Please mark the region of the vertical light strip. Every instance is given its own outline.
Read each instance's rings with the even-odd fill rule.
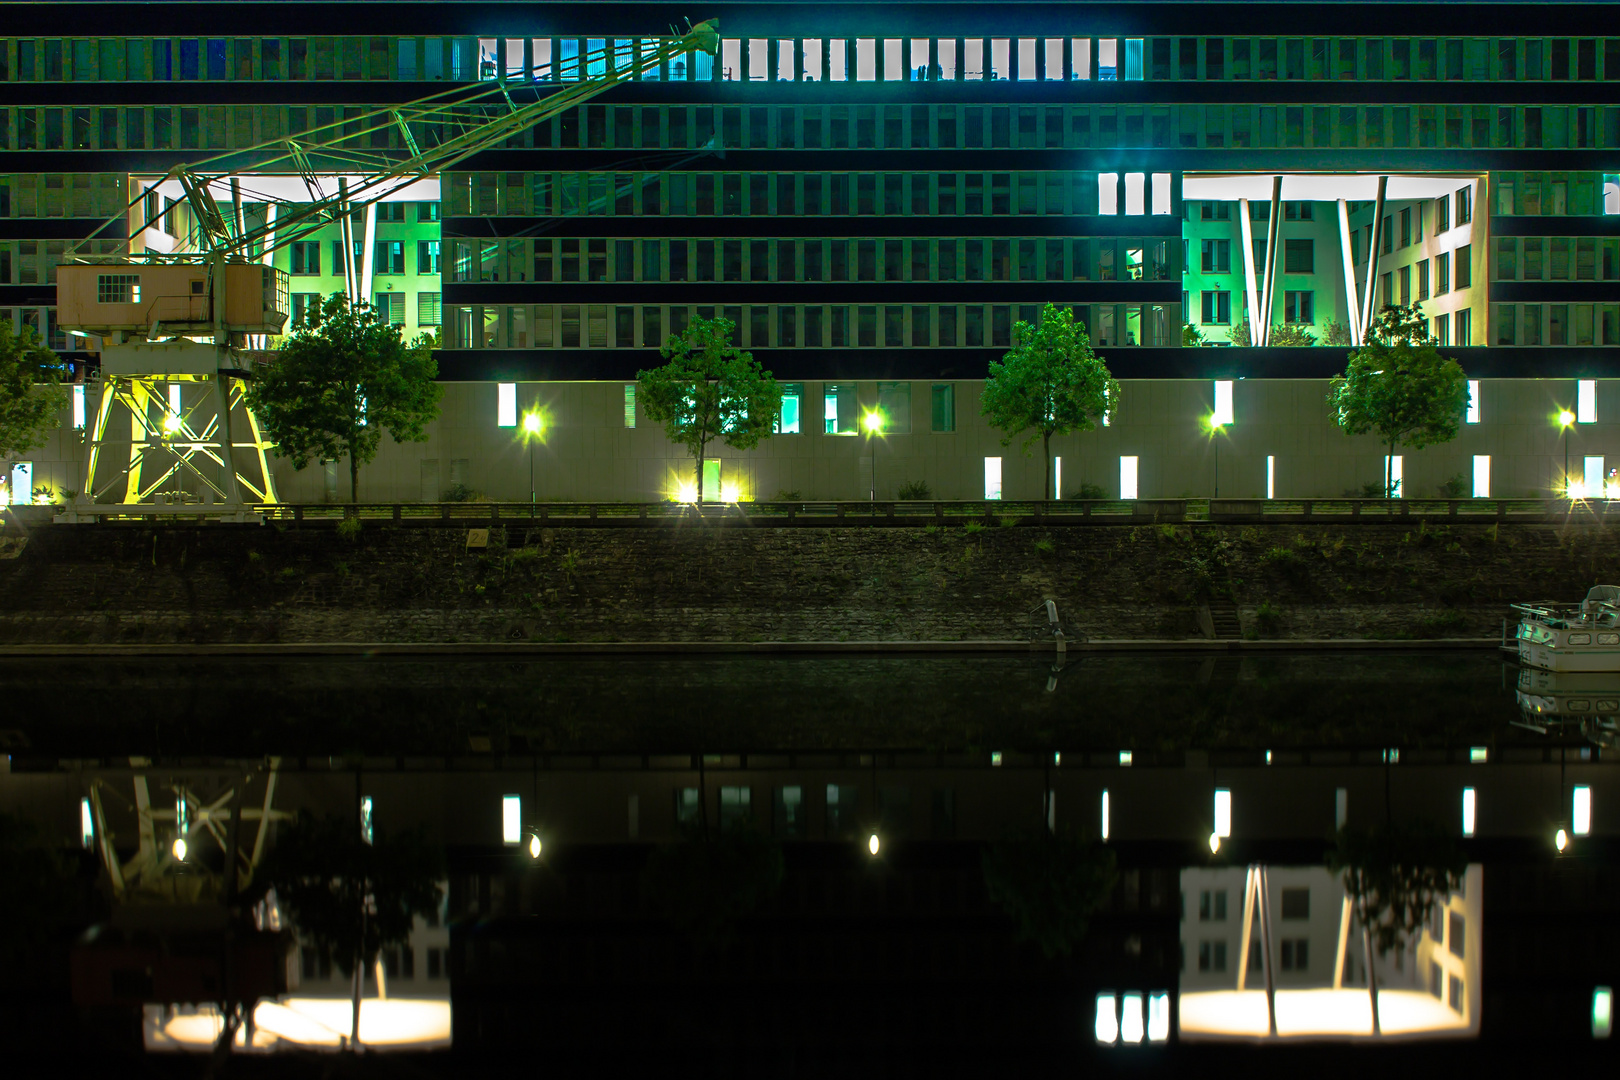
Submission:
[[[1476,796],[1475,789],[1471,787],[1465,787],[1462,794],[1462,832],[1465,837],[1471,837],[1475,834],[1476,811]]]
[[[1166,1042],[1169,1036],[1170,1008],[1169,994],[1163,991],[1155,991],[1148,998],[1148,1013],[1147,1036],[1150,1042]]]
[[[1275,499],[1275,457],[1268,455],[1266,462],[1266,499]]]
[[[1098,994],[1096,1000],[1096,1010],[1094,1028],[1096,1040],[1099,1044],[1112,1045],[1118,1040],[1119,1028],[1115,995],[1110,992]]]
[[[1578,785],[1573,788],[1571,824],[1572,832],[1578,836],[1589,835],[1591,826],[1591,788],[1586,785]]]
[[[92,809],[89,797],[82,797],[80,801],[81,843],[83,848],[88,849],[92,846],[94,838],[94,826]]]
[[[504,844],[515,845],[520,842],[522,817],[520,795],[510,794],[502,797],[502,839]]]
[[[1214,795],[1214,829],[1215,835],[1223,839],[1230,837],[1231,833],[1231,793],[1229,789],[1216,789]]]
[[[1111,810],[1110,793],[1108,789],[1104,789],[1101,794],[1101,838],[1105,841],[1109,840],[1111,828]]]
[[[1141,1043],[1144,1036],[1144,1006],[1143,995],[1138,992],[1127,992],[1122,997],[1120,1041],[1129,1044]]]
[[[1468,424],[1480,424],[1479,380],[1468,380],[1468,405],[1465,419]]]

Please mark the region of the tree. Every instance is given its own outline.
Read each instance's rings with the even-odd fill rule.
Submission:
[[[351,306],[343,294],[334,294],[315,310],[311,310],[276,351],[274,360],[263,368],[248,385],[247,403],[257,414],[268,439],[276,444],[277,452],[301,471],[313,460],[335,460],[347,454],[350,463],[351,501],[357,502],[359,465],[373,461],[385,430],[398,442],[426,442],[425,426],[438,417],[442,389],[434,382],[438,368],[432,356],[432,338],[424,334],[408,344],[400,331],[368,305]]]
[[[256,879],[261,891],[272,887],[300,932],[355,981],[352,1041],[358,1046],[361,973],[375,963],[381,949],[407,941],[416,916],[426,916],[438,907],[444,868],[442,851],[428,842],[424,829],[390,833],[377,826],[370,844],[363,839],[357,819],[351,815],[314,816],[302,811],[293,821],[278,828],[275,845],[262,862]]]
[[[1014,346],[1001,361],[992,361],[981,398],[981,412],[988,422],[1003,432],[1002,446],[1009,446],[1019,433],[1031,432],[1021,448],[1026,455],[1037,437],[1042,441],[1046,470],[1043,498],[1055,498],[1050,440],[1054,436],[1090,430],[1117,404],[1120,391],[1105,362],[1093,353],[1085,325],[1074,320],[1072,309],[1047,303],[1038,326],[1019,321],[1014,330]]]
[[[1466,858],[1445,831],[1425,821],[1406,826],[1387,821],[1368,830],[1340,828],[1326,857],[1329,870],[1341,875],[1348,896],[1362,926],[1375,1033],[1380,1033],[1374,958],[1404,948],[1408,940],[1421,931],[1434,907],[1458,886],[1466,869]]]
[[[1315,336],[1302,325],[1294,323],[1285,323],[1272,326],[1268,339],[1268,346],[1284,347],[1313,346],[1317,343]]]
[[[1194,324],[1188,323],[1182,327],[1182,347],[1199,347],[1207,344],[1206,340],[1200,327]]]
[[[774,432],[781,409],[782,389],[773,376],[731,341],[736,325],[726,318],[710,318],[694,317],[684,334],[671,336],[660,351],[668,364],[636,374],[647,415],[664,426],[668,439],[687,448],[694,457],[696,502],[703,503],[702,478],[707,445],[717,438],[734,449],[749,450]]]
[[[1427,330],[1427,321],[1417,307],[1392,306],[1383,308],[1371,326],[1366,344],[1350,353],[1345,372],[1332,380],[1327,400],[1339,427],[1351,436],[1376,431],[1389,449],[1384,482],[1385,496],[1393,496],[1392,466],[1397,447],[1404,445],[1417,449],[1454,439],[1464,418],[1469,398],[1466,374],[1456,361],[1440,356]]]
[[[0,462],[44,444],[48,432],[58,424],[60,412],[67,404],[67,391],[61,384],[61,363],[57,356],[42,345],[34,331],[25,327],[20,335],[14,332],[7,321],[0,319]],[[22,501],[31,501],[32,492],[25,492]]]
[[[1016,923],[1018,940],[1033,941],[1049,959],[1069,954],[1087,933],[1090,917],[1105,900],[1116,882],[1117,870],[1114,853],[1106,847],[1068,832],[1054,833],[1042,827],[1035,831],[1011,835],[986,848],[981,860],[988,897]]]

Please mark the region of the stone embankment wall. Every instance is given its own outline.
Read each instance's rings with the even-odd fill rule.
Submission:
[[[1210,622],[1200,608],[1238,612],[1238,633],[1257,638],[1434,638],[1495,636],[1513,599],[1578,599],[1595,582],[1620,582],[1620,535],[1598,526],[1132,526],[876,528],[723,528],[699,525],[636,529],[496,527],[485,549],[469,549],[467,529],[371,525],[349,538],[329,527],[211,526],[198,527],[48,526],[0,545],[0,643],[74,644],[306,642],[913,641],[1010,640],[1025,636],[1031,607],[1055,599],[1069,634],[1098,639],[1195,639]]]

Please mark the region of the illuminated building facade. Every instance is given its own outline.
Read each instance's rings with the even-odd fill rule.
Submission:
[[[874,454],[881,461],[877,498],[922,479],[938,498],[1035,498],[1043,463],[1006,450],[978,414],[981,379],[1046,302],[1072,307],[1125,389],[1109,429],[1057,440],[1061,493],[1128,498],[1212,493],[1210,415],[1221,416],[1226,496],[1337,496],[1381,475],[1384,450],[1337,436],[1321,400],[1348,347],[1383,303],[1420,303],[1434,336],[1477,382],[1468,425],[1459,440],[1400,462],[1404,492],[1523,496],[1564,490],[1556,414],[1583,399],[1572,481],[1601,477],[1620,392],[1607,378],[1620,341],[1620,45],[1583,5],[987,4],[718,4],[689,12],[662,5],[493,4],[43,5],[10,11],[0,59],[8,100],[0,115],[0,317],[38,328],[57,348],[93,357],[96,340],[69,341],[54,323],[54,269],[67,247],[174,165],[300,133],[458,82],[497,81],[523,101],[604,70],[610,54],[690,16],[720,18],[720,51],[671,62],[436,179],[440,199],[383,203],[352,253],[332,234],[276,253],[291,277],[294,314],[342,286],[342,261],[361,261],[366,295],[407,333],[437,331],[446,409],[428,444],[386,448],[366,474],[371,499],[432,500],[454,487],[522,499],[529,461],[516,416],[536,410],[547,418],[540,498],[656,500],[689,465],[636,407],[634,378],[694,315],[721,314],[788,391],[778,436],[753,453],[721,452],[712,479],[751,497],[862,498]],[[33,458],[32,479],[75,488],[77,443],[68,432]],[[293,501],[336,495],[315,470],[282,480]],[[179,204],[161,227],[185,245],[189,213]],[[400,132],[381,132],[368,148],[406,152]],[[882,412],[882,440],[862,437],[861,415]]]

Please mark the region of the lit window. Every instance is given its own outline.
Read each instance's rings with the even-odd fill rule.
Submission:
[[[1591,790],[1589,785],[1578,785],[1573,788],[1571,826],[1572,832],[1578,836],[1589,835],[1591,820]]]
[[[1029,81],[1036,79],[1036,40],[1031,38],[1018,39],[1018,81]]]
[[[1476,798],[1475,789],[1471,787],[1465,787],[1462,793],[1462,832],[1464,837],[1472,837],[1475,831],[1476,813]]]
[[[1601,496],[1605,489],[1605,481],[1604,456],[1585,456],[1583,460],[1583,478],[1586,492],[1588,497],[1596,498]]]
[[[1151,213],[1155,215],[1168,215],[1172,213],[1171,174],[1167,173],[1153,173],[1151,185]]]
[[[828,41],[829,75],[829,81],[848,81],[848,61],[847,43],[846,39],[833,39]]]
[[[1009,78],[1010,62],[1010,39],[991,39],[991,78],[997,80],[1005,80]]]
[[[88,849],[92,846],[94,835],[94,827],[91,803],[88,796],[80,799],[81,837],[82,848]]]
[[[1214,831],[1215,835],[1224,839],[1231,835],[1231,794],[1229,789],[1216,789],[1214,796]]]
[[[800,421],[800,404],[802,396],[802,387],[796,384],[783,386],[782,403],[777,428],[778,434],[797,434],[801,432]]]
[[[515,427],[517,423],[516,383],[498,383],[497,422],[497,427]]]
[[[1487,455],[1476,455],[1472,457],[1473,469],[1472,498],[1490,498],[1490,466],[1491,458]]]
[[[1592,1034],[1594,1039],[1608,1039],[1612,1032],[1613,993],[1609,986],[1601,986],[1594,988],[1592,1012]]]
[[[1595,380],[1578,380],[1577,413],[1577,423],[1593,423],[1597,421],[1596,385]]]
[[[8,497],[7,501],[15,505],[28,505],[32,500],[32,461],[17,461],[12,464],[9,480],[9,490],[5,493]]]
[[[636,384],[624,384],[624,425],[626,429],[634,429],[636,425]]]
[[[1116,999],[1114,993],[1100,993],[1096,1000],[1096,1012],[1094,1029],[1097,1042],[1104,1045],[1112,1045],[1117,1041],[1119,1033]]]
[[[1158,991],[1151,994],[1148,1000],[1148,1012],[1147,1035],[1150,1042],[1166,1042],[1169,1034],[1170,1010],[1169,993],[1162,991]]]
[[[1122,1042],[1129,1044],[1141,1043],[1144,1035],[1144,1002],[1141,993],[1132,992],[1124,994],[1121,1000],[1121,1016],[1120,1037]]]
[[[1125,174],[1125,189],[1126,201],[1125,214],[1130,215],[1143,215],[1146,211],[1146,197],[1145,188],[1146,174],[1133,172]]]
[[[1101,795],[1101,839],[1106,841],[1110,838],[1111,822],[1111,808],[1109,791],[1105,788]]]
[[[998,457],[985,457],[984,462],[984,499],[992,501],[1002,499],[1002,459]]]
[[[902,43],[900,39],[885,39],[883,45],[884,67],[884,81],[893,81],[904,80],[904,66],[902,62]]]
[[[1121,456],[1119,460],[1120,498],[1124,500],[1138,499],[1138,456]]]
[[[1099,197],[1098,212],[1099,216],[1115,216],[1119,214],[1118,197],[1119,173],[1101,173],[1098,177],[1098,193]]]
[[[1479,380],[1468,380],[1468,403],[1466,415],[1466,422],[1470,424],[1476,424],[1480,422],[1480,405]]]
[[[1233,382],[1229,380],[1216,380],[1214,384],[1214,407],[1211,423],[1218,425],[1229,425],[1234,423],[1233,404]]]
[[[876,79],[876,39],[856,39],[856,80],[861,81],[872,81]]]
[[[504,844],[513,845],[519,843],[521,832],[521,798],[517,795],[504,795],[502,799],[502,839]]]
[[[1395,498],[1402,497],[1403,487],[1402,455],[1392,456],[1384,455],[1384,464],[1389,486],[1387,497]]]
[[[86,425],[86,414],[85,385],[76,383],[73,387],[72,398],[72,426],[74,430],[83,430]]]

